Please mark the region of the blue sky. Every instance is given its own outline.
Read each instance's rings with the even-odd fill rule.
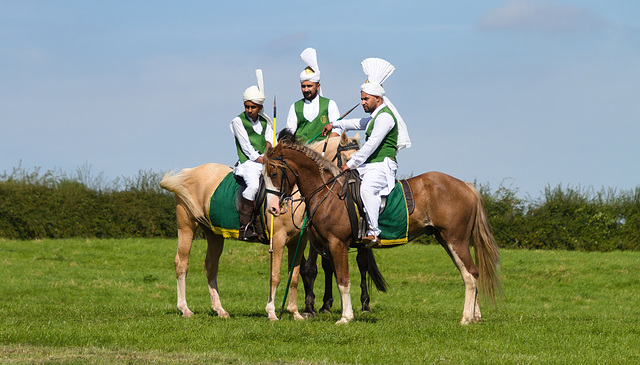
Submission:
[[[522,196],[539,197],[546,186],[631,189],[640,186],[640,4],[637,0],[588,1],[371,1],[363,3],[340,1],[315,2],[281,1],[262,2],[164,1],[0,1],[0,173],[21,164],[26,168],[58,169],[71,173],[88,164],[93,174],[103,173],[107,179],[137,175],[139,170],[167,171],[212,162],[232,165],[237,158],[228,123],[242,111],[242,91],[255,83],[255,68],[264,69],[268,114],[272,114],[271,102],[276,95],[278,106],[277,130],[283,128],[289,105],[301,97],[298,76],[304,65],[298,56],[305,47],[316,47],[325,96],[335,99],[342,112],[359,102],[359,87],[365,79],[359,62],[366,57],[383,57],[397,68],[384,87],[408,125],[414,146],[399,153],[399,178],[437,169],[464,180],[488,184],[493,191],[501,185],[517,189]],[[350,116],[365,116],[359,107]]]

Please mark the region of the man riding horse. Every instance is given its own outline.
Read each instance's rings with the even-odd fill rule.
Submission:
[[[361,62],[364,72],[369,79],[361,86],[361,103],[365,112],[370,113],[369,117],[358,119],[344,119],[327,124],[322,131],[325,136],[335,128],[340,128],[344,130],[366,130],[366,141],[359,151],[355,153],[349,161],[341,166],[341,170],[357,169],[362,181],[361,190],[361,196],[368,221],[369,227],[363,241],[366,247],[375,247],[379,245],[379,236],[381,232],[378,226],[378,219],[381,202],[381,197],[389,194],[395,185],[395,179],[398,166],[396,156],[399,149],[411,147],[411,144],[404,121],[392,103],[385,95],[385,91],[382,84],[391,74],[395,69],[391,64],[384,60],[377,58],[368,58]]]
[[[265,99],[262,70],[258,69],[256,73],[258,85],[247,88],[243,95],[243,99],[245,111],[233,119],[230,125],[230,129],[234,135],[239,160],[234,169],[234,175],[242,178],[247,185],[242,194],[239,207],[240,233],[239,240],[251,240],[256,239],[258,235],[250,223],[252,213],[254,209],[254,200],[258,191],[263,161],[262,154],[272,145],[273,123],[264,111],[263,106]]]
[[[337,120],[340,115],[337,105],[333,100],[323,97],[320,81],[320,72],[317,61],[317,54],[315,49],[311,48],[307,48],[301,53],[300,57],[308,65],[300,74],[300,85],[303,96],[304,97],[291,105],[287,119],[287,127],[296,137],[301,143],[309,143],[323,140],[327,137],[322,134],[323,128],[328,122]],[[332,136],[339,136],[342,131],[337,128],[333,132]]]

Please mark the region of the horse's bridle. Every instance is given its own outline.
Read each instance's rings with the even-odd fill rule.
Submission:
[[[280,207],[288,201],[295,201],[292,197],[299,189],[288,194],[286,192],[291,183],[286,170],[290,170],[298,181],[299,176],[284,159],[283,155],[271,159],[280,161],[280,167],[282,171],[282,177],[280,187],[280,191],[266,189],[266,193],[278,196]],[[305,198],[300,199],[299,207],[302,202],[318,193],[326,187],[328,187],[327,193],[325,195],[317,205],[309,213],[306,226],[312,225],[312,219],[316,211],[328,196],[338,179],[344,175],[348,171],[343,171],[318,187]],[[355,140],[343,145],[339,145],[337,148],[336,154],[331,162],[337,161],[337,165],[338,167],[342,166],[342,152],[357,149],[359,148],[359,143]],[[296,214],[292,214],[292,218],[294,226],[299,229],[303,229],[306,227],[298,227],[293,219]],[[342,192],[337,195],[343,200],[344,196],[340,197],[345,192]]]
[[[292,200],[292,196],[296,193],[292,191],[288,196],[285,192],[288,190],[288,185],[291,184],[289,180],[288,174],[286,173],[286,169],[289,169],[293,174],[297,180],[299,178],[298,174],[294,171],[284,159],[284,156],[278,156],[270,159],[280,161],[281,165],[280,167],[282,171],[282,177],[280,187],[280,191],[273,190],[269,189],[265,189],[267,194],[277,195],[279,199],[279,205],[281,206],[286,203],[287,200]]]
[[[330,161],[333,162],[337,160],[337,165],[338,167],[342,166],[342,152],[351,150],[355,150],[359,148],[359,144],[357,140],[353,140],[344,145],[338,145],[337,149],[336,154],[332,160]]]

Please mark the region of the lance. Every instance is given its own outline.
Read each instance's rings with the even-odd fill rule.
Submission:
[[[347,116],[349,114],[357,107],[361,104],[359,103],[358,103],[337,119],[337,120],[341,120]],[[324,157],[328,142],[329,136],[326,137],[325,143],[323,147],[322,156]],[[313,138],[315,139],[317,136]],[[322,133],[321,131],[320,133]]]
[[[275,144],[276,138],[276,118],[277,114],[276,101],[276,96],[274,95],[273,116],[273,140],[272,140]],[[273,233],[274,218],[272,214],[271,216],[270,229],[270,247],[269,251],[272,256],[273,253],[273,239],[274,231]]]

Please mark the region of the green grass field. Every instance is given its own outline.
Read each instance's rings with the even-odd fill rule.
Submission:
[[[236,364],[253,363],[301,364],[476,363],[613,363],[640,363],[640,252],[587,253],[583,252],[503,250],[501,275],[505,298],[495,307],[483,305],[483,324],[459,325],[463,304],[463,285],[459,274],[442,247],[412,244],[392,249],[375,251],[379,266],[390,285],[389,293],[372,292],[372,313],[356,312],[355,320],[344,326],[335,325],[341,307],[337,297],[332,314],[324,314],[313,320],[295,321],[287,314],[278,322],[268,322],[264,310],[268,292],[269,263],[267,246],[228,241],[222,257],[219,282],[223,305],[232,318],[223,320],[211,314],[203,266],[205,241],[195,241],[191,256],[191,265],[187,283],[187,300],[196,316],[186,319],[177,314],[173,261],[177,240],[152,239],[0,241],[0,363],[112,363],[125,364],[168,363]],[[353,308],[360,309],[355,253],[351,255]],[[318,278],[316,296],[321,299],[322,278]],[[276,303],[281,304],[285,286],[281,284]],[[303,304],[301,289],[299,305]]]

